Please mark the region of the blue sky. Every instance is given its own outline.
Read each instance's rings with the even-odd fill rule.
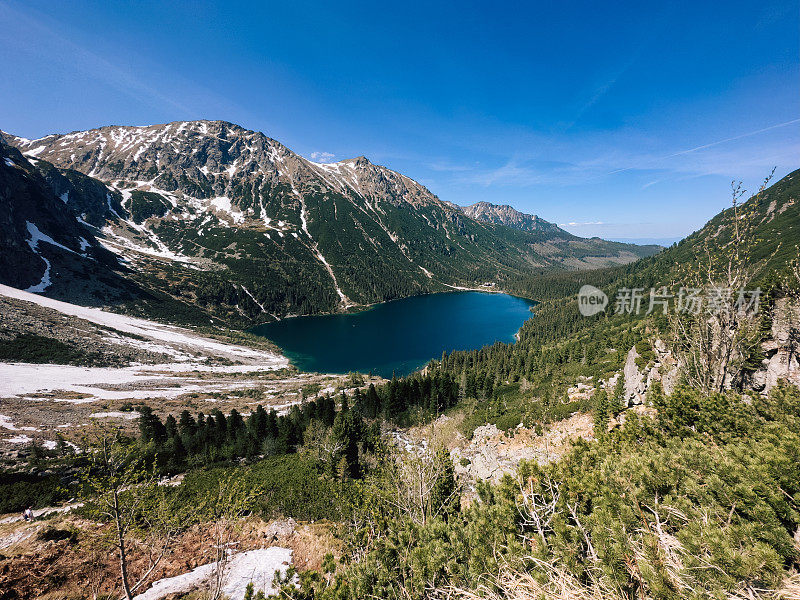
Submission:
[[[251,2],[57,2],[0,0],[0,129],[28,137],[115,124],[146,124],[199,118],[224,119],[267,133],[301,154],[335,160],[361,155],[415,178],[445,200],[464,205],[481,200],[509,204],[563,225],[574,233],[620,239],[677,239],[696,229],[728,203],[731,179],[741,179],[750,190],[775,166],[779,177],[800,166],[800,10],[795,2],[567,2],[449,3]]]

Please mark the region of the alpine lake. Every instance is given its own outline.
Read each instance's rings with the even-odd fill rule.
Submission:
[[[274,342],[296,367],[304,371],[326,373],[370,373],[387,378],[406,375],[423,368],[430,360],[441,357],[443,352],[475,349],[498,342],[513,342],[523,322],[532,316],[533,301],[505,294],[474,291],[459,291],[418,296],[381,303],[357,313],[294,317],[259,326],[250,331]]]

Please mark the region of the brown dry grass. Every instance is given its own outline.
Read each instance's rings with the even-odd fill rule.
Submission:
[[[114,549],[100,542],[108,526],[85,520],[72,514],[32,523],[20,522],[4,527],[6,536],[16,532],[30,535],[0,552],[0,600],[13,600],[32,598],[51,600],[66,598],[91,598],[96,595],[119,593],[119,569]],[[298,524],[293,533],[275,540],[265,534],[268,523],[256,517],[251,517],[235,524],[236,550],[243,551],[274,546],[293,549],[293,564],[299,569],[320,569],[325,554],[329,552],[337,555],[341,552],[332,532],[332,524]],[[209,534],[209,524],[192,526],[178,538],[174,547],[153,578],[158,579],[179,575],[214,560],[215,554]],[[147,568],[145,548],[133,542],[130,552],[131,573],[135,576]],[[74,538],[46,542],[41,536],[48,529],[77,532]]]

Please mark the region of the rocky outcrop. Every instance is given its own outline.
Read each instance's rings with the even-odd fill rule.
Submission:
[[[628,352],[623,369],[624,381],[624,396],[627,406],[642,404],[647,390],[646,385],[646,378],[635,362],[639,355],[634,346]]]
[[[567,397],[572,402],[591,399],[594,395],[596,391],[592,376],[579,376],[575,385],[567,389]],[[603,382],[601,381],[601,387]]]
[[[772,325],[768,337],[760,344],[764,357],[759,368],[755,371],[744,376],[744,382],[739,378],[735,378],[747,390],[751,390],[766,395],[782,380],[800,387],[800,301],[787,297],[776,299],[772,312]],[[623,370],[625,381],[625,399],[628,406],[644,404],[648,391],[656,381],[660,382],[665,393],[669,394],[676,387],[679,377],[678,361],[662,340],[656,340],[652,347],[656,358],[652,365],[641,365],[636,347],[632,347],[628,353]]]
[[[640,356],[635,346],[631,348],[627,355],[623,370],[624,382],[624,398],[627,406],[640,405],[645,402],[647,392],[655,382],[659,382],[667,395],[673,391],[678,381],[679,373],[677,362],[674,356],[662,340],[656,340],[653,346],[653,350],[655,354],[655,360],[650,364],[641,366],[636,362]]]
[[[96,228],[102,228],[115,218],[128,216],[121,204],[122,196],[120,192],[98,180],[75,170],[58,168],[44,160],[33,160],[35,167],[57,197],[64,202],[80,220]]]
[[[263,535],[264,539],[269,543],[284,541],[291,537],[294,534],[297,527],[297,522],[292,518],[290,517],[285,520],[280,519],[270,522],[264,530]]]
[[[476,428],[469,443],[458,445],[450,451],[456,473],[469,488],[473,488],[475,482],[483,480],[499,481],[504,474],[513,474],[521,461],[535,461],[542,465],[557,460],[567,452],[575,441],[580,438],[587,440],[593,439],[593,420],[591,415],[586,413],[575,413],[570,417],[547,426],[544,431],[537,432],[520,425],[508,432],[502,432],[493,424],[482,425]]]
[[[761,344],[762,350],[765,356],[761,364],[761,368],[756,371],[749,377],[748,386],[755,391],[766,394],[782,379],[800,387],[800,303],[793,301],[788,298],[780,298],[775,301],[772,317],[772,326],[769,338]]]
[[[118,266],[115,257],[100,245],[91,229],[78,221],[73,213],[53,191],[29,160],[13,147],[0,143],[0,283],[35,292],[53,292],[60,288],[65,294],[67,282],[75,288],[89,286],[97,290],[119,289],[116,284],[118,277],[113,271]]]

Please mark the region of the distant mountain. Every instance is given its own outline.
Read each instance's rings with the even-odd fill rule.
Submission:
[[[361,157],[330,164],[310,162],[269,137],[223,121],[192,121],[142,127],[109,127],[30,140],[2,133],[3,140],[22,151],[57,198],[127,267],[127,277],[141,287],[230,322],[249,323],[287,315],[329,312],[405,296],[495,280],[499,285],[532,269],[587,268],[627,263],[658,249],[575,237],[558,229],[515,229],[471,218],[457,206],[441,200],[412,179]]]
[[[520,212],[509,205],[497,205],[482,201],[462,208],[465,214],[480,221],[502,225],[529,232],[544,232],[566,237],[571,235],[557,226],[537,216]]]

